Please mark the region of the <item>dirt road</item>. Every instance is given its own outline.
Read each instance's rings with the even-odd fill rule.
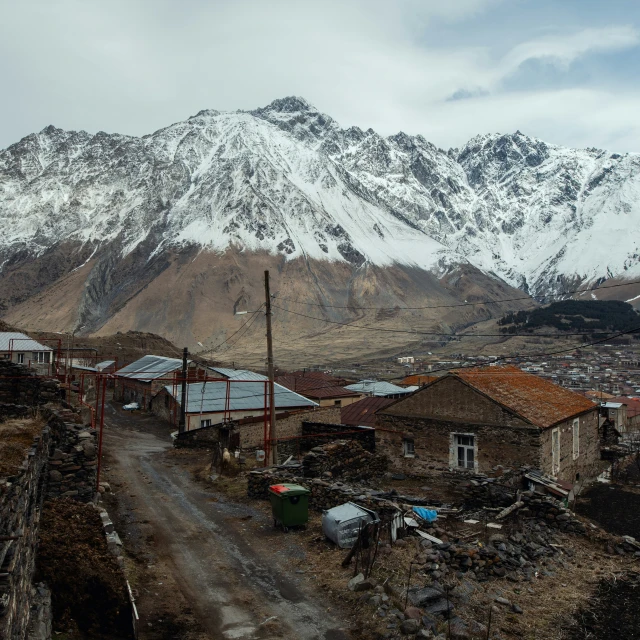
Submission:
[[[127,566],[131,581],[137,592],[141,619],[140,638],[150,640],[175,638],[200,640],[268,638],[342,640],[350,637],[344,630],[348,625],[311,583],[311,579],[293,565],[292,559],[304,557],[304,550],[297,545],[294,537],[274,532],[269,517],[245,504],[234,504],[194,481],[190,472],[173,453],[167,427],[159,425],[155,417],[127,414],[114,405],[108,405],[105,424],[105,479],[111,482],[115,494],[107,503],[123,541],[128,557]]]

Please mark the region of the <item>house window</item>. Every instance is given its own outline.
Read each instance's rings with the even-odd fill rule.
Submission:
[[[17,363],[22,364],[24,364],[24,355],[23,353],[19,353],[18,355],[17,353]]]
[[[49,363],[50,361],[50,356],[49,352],[34,352],[33,355],[34,362],[40,364]]]
[[[454,444],[456,453],[457,468],[471,469],[475,469],[475,437],[472,435],[454,434]]]
[[[573,432],[573,460],[578,459],[580,453],[579,446],[580,426],[579,419],[574,419],[572,428]]]
[[[555,428],[552,432],[552,476],[557,476],[560,472],[560,432],[559,428]]]
[[[211,419],[201,419],[200,422],[200,427],[207,427],[211,426]]]
[[[341,406],[341,400],[334,400],[334,405],[337,406]]]
[[[403,441],[403,453],[404,457],[415,457],[415,447],[414,440],[406,437]]]

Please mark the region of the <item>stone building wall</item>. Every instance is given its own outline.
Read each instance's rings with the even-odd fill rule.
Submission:
[[[452,433],[473,433],[475,437],[477,467],[471,471],[486,472],[498,465],[505,467],[518,467],[526,465],[539,469],[541,456],[541,430],[536,427],[510,427],[487,425],[475,425],[413,417],[404,417],[378,414],[379,427],[376,431],[376,450],[387,455],[390,459],[392,466],[409,474],[428,474],[434,471],[441,471],[452,467]],[[406,438],[413,441],[415,452],[413,457],[404,457],[403,442]]]
[[[541,437],[541,457],[540,470],[547,475],[553,475],[552,462],[552,435],[555,428],[559,429],[560,441],[560,472],[557,477],[573,483],[577,481],[598,476],[609,465],[600,460],[600,435],[598,427],[598,416],[597,409],[577,418],[579,422],[579,445],[578,456],[574,459],[573,450],[573,419],[567,420],[554,427],[543,430]]]

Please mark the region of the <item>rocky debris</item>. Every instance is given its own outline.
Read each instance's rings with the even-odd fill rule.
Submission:
[[[384,456],[375,454],[365,450],[357,440],[337,440],[324,445],[315,447],[305,455],[302,462],[303,474],[305,478],[315,478],[319,477],[349,479],[355,480],[380,476],[385,472],[388,466],[388,459]]]

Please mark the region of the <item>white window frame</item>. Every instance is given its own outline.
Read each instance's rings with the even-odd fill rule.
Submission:
[[[573,460],[578,460],[580,453],[580,423],[579,419],[574,419],[572,424],[573,442]]]
[[[560,445],[561,441],[560,434],[560,429],[557,427],[552,430],[551,437],[552,461],[552,473],[551,475],[555,477],[559,475],[560,471]]]
[[[200,428],[212,426],[211,425],[211,419],[209,418],[207,419],[201,419],[200,422]]]
[[[453,455],[453,467],[459,470],[473,471],[477,469],[477,441],[476,434],[472,433],[452,433]],[[459,448],[463,448],[465,452],[464,455],[464,464],[460,466]],[[471,444],[463,444],[458,440],[462,438],[467,438],[471,439]],[[472,454],[472,463],[469,467],[469,450]]]
[[[38,364],[50,364],[50,359],[49,352],[44,351],[33,352],[34,362]]]
[[[415,458],[415,443],[413,438],[404,438],[402,443],[403,447],[403,456],[406,458]]]
[[[24,353],[18,353],[17,356],[17,363],[20,364],[24,364]]]

